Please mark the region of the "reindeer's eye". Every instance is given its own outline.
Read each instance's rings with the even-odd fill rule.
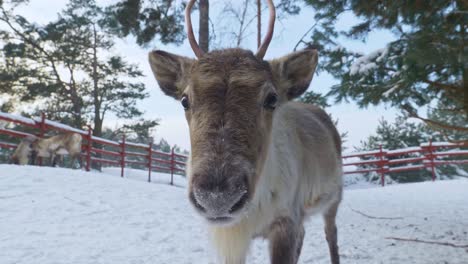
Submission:
[[[189,108],[189,101],[187,96],[185,95],[184,95],[181,100],[181,103],[185,110],[188,110]]]
[[[270,93],[266,98],[264,102],[264,106],[266,109],[273,110],[276,108],[278,99],[277,94],[273,93]]]

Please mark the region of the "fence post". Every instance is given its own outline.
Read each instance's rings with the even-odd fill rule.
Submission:
[[[381,143],[379,147],[380,151],[379,155],[380,157],[380,162],[379,162],[381,178],[381,184],[383,188],[385,185],[385,175],[384,166],[385,164],[383,154],[382,146]]]
[[[152,162],[152,152],[153,142],[151,142],[149,143],[148,154],[148,182],[151,182],[151,178]]]
[[[88,129],[87,142],[88,142],[86,150],[86,171],[90,171],[91,163],[91,159],[92,141],[92,129],[90,125],[88,125]]]
[[[45,121],[46,117],[44,112],[41,112],[41,121],[39,125],[40,132],[39,137],[42,138],[44,137],[46,128],[45,125]],[[43,158],[41,157],[39,157],[39,166],[42,166],[43,164]],[[52,161],[51,162],[52,164]]]
[[[430,139],[429,142],[429,153],[430,163],[432,174],[432,181],[435,181],[436,177],[435,168],[434,158],[433,151],[432,139]]]
[[[124,177],[125,160],[125,133],[122,138],[121,147],[121,177]]]
[[[171,180],[170,184],[173,185],[173,177],[175,164],[175,160],[174,147],[172,147],[171,152]]]

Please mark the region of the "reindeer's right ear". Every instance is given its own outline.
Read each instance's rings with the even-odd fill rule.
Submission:
[[[184,90],[188,84],[190,70],[195,60],[185,57],[180,56],[159,50],[156,50],[149,53],[149,60],[151,68],[162,91],[167,95],[177,99],[181,98]]]

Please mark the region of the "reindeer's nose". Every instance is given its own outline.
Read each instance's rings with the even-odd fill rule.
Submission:
[[[244,184],[236,184],[231,186],[215,185],[210,184],[206,185],[199,185],[192,189],[193,190],[190,194],[190,200],[196,208],[208,218],[217,218],[228,217],[243,208],[249,197],[247,184],[243,183]]]

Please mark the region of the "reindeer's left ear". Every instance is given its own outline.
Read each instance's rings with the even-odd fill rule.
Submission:
[[[311,49],[307,49],[301,51],[295,52],[281,58],[273,60],[269,62],[273,74],[278,82],[278,88],[281,97],[285,96],[289,100],[296,98],[306,91],[313,77],[318,61],[318,51]]]

